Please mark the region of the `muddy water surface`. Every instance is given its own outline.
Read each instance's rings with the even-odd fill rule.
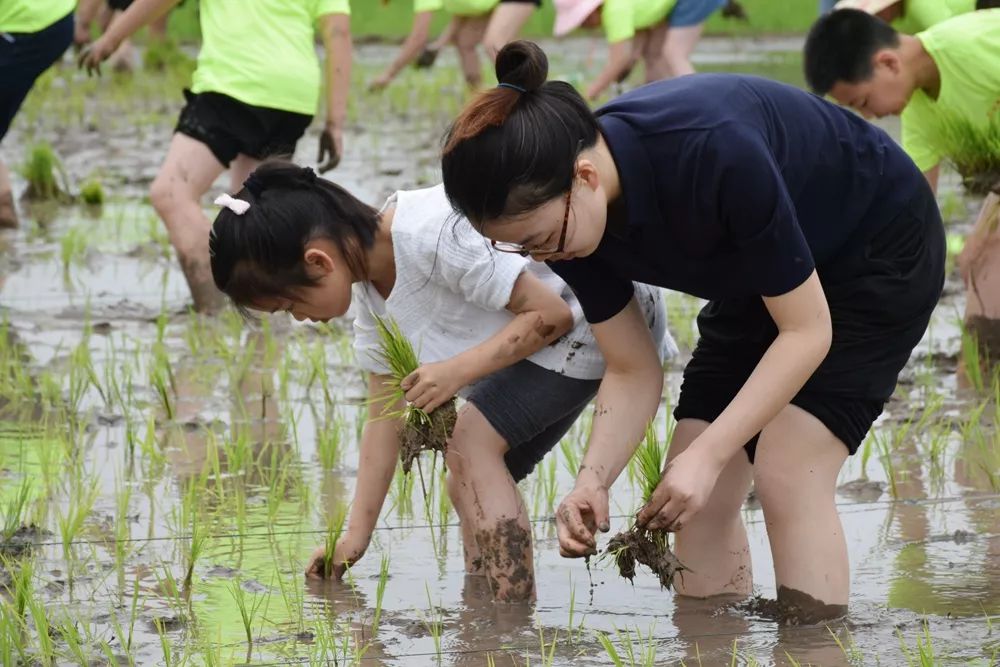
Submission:
[[[63,158],[71,189],[93,175],[104,181],[110,201],[97,211],[81,206],[25,209],[23,229],[0,236],[0,305],[6,325],[0,340],[0,496],[6,514],[25,479],[30,485],[23,528],[8,539],[34,545],[1,570],[0,583],[9,587],[30,561],[30,597],[43,603],[37,617],[28,611],[20,644],[29,657],[46,652],[36,627],[46,618],[60,662],[128,660],[141,664],[361,662],[393,665],[610,664],[604,634],[617,655],[641,664],[900,665],[932,652],[934,665],[992,665],[1000,645],[1000,449],[994,423],[1000,408],[992,391],[974,392],[975,378],[959,380],[961,287],[953,274],[929,331],[865,448],[843,470],[840,504],[852,562],[852,592],[848,619],[828,626],[782,626],[752,605],[676,599],[641,567],[632,585],[618,577],[611,562],[568,561],[559,557],[551,511],[570,485],[587,436],[586,418],[521,487],[533,519],[538,600],[534,606],[494,605],[484,577],[464,577],[460,534],[437,470],[425,458],[420,477],[396,479],[370,550],[344,583],[306,582],[300,572],[353,492],[366,387],[351,350],[349,321],[306,327],[276,316],[252,330],[232,313],[211,322],[189,315],[185,285],[145,194],[167,142],[180,101],[178,74],[90,81],[67,68],[44,80],[4,145],[5,160],[17,165],[33,142],[47,139]],[[355,95],[343,163],[332,176],[375,205],[394,189],[436,183],[438,138],[465,96],[452,60],[447,58],[428,74],[409,74],[382,96]],[[800,83],[797,39],[773,41],[708,40],[698,63],[703,69],[745,71]],[[771,599],[776,593],[761,512],[751,500],[746,507],[757,593]],[[582,40],[553,47],[553,73],[578,82],[594,73],[599,42]],[[961,197],[951,176],[940,196],[951,233],[960,234],[971,224],[978,202]],[[625,474],[612,492],[613,534],[629,527],[640,493]],[[689,351],[696,301],[670,294],[672,328]],[[392,53],[384,47],[361,48],[357,90]],[[308,163],[317,150],[315,126],[300,144],[299,159]],[[666,404],[676,398],[681,362],[670,369]],[[223,176],[212,193],[229,187]]]

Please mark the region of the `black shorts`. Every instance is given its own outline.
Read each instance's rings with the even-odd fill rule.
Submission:
[[[891,221],[817,269],[827,299],[832,319],[832,345],[827,357],[791,402],[816,417],[854,454],[894,390],[898,375],[923,335],[943,287],[945,256],[944,232],[936,200],[927,185],[922,183],[918,195]],[[686,370],[674,415],[676,419],[693,418],[710,422],[716,419],[739,391],[778,332],[760,297],[709,302],[697,317],[700,337]],[[744,446],[752,463],[758,436]]]
[[[297,142],[311,123],[312,117],[308,115],[247,104],[221,93],[207,92],[197,94],[185,89],[186,106],[181,111],[175,131],[193,138],[205,144],[226,168],[239,153],[257,159],[264,159],[270,157],[291,157],[294,153]]]
[[[507,3],[517,3],[532,4],[537,7],[541,7],[541,0],[499,0],[498,4]]]
[[[522,361],[493,373],[473,385],[467,398],[506,441],[510,447],[504,458],[512,477],[517,481],[523,480],[567,432],[596,393],[600,384],[600,379],[588,380],[575,379],[541,367],[527,360]]]
[[[134,0],[107,0],[107,4],[112,10],[121,11],[127,10]]]

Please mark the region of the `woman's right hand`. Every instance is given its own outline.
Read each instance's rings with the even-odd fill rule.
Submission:
[[[341,581],[346,571],[347,567],[354,564],[363,557],[369,544],[370,538],[363,538],[352,533],[348,530],[341,537],[336,544],[333,558],[330,564],[330,572],[326,568],[326,552],[325,547],[318,547],[311,556],[305,572],[305,577],[313,579],[323,579],[332,578],[337,581]]]

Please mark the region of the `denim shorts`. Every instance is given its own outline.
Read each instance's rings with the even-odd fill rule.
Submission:
[[[677,0],[676,5],[668,17],[669,26],[675,28],[696,26],[704,22],[717,10],[726,5],[726,0]]]
[[[515,482],[524,479],[566,433],[596,393],[601,379],[585,380],[575,379],[541,367],[528,360],[524,360],[484,378],[470,388],[465,400],[474,405],[510,447],[504,459]]]

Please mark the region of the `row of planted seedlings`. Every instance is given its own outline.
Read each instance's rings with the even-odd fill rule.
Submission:
[[[165,319],[159,321],[154,345],[116,348],[109,337],[103,359],[95,361],[89,334],[70,351],[62,368],[34,368],[14,339],[4,335],[2,395],[8,402],[8,419],[16,418],[13,405],[26,405],[30,415],[10,424],[54,441],[45,447],[30,446],[31,457],[7,451],[17,461],[21,479],[5,513],[4,542],[19,532],[32,536],[31,543],[17,554],[26,559],[6,569],[23,573],[19,596],[25,600],[24,582],[37,583],[37,569],[30,568],[36,555],[49,565],[56,561],[70,586],[60,597],[70,602],[83,597],[116,601],[130,611],[129,628],[152,601],[173,605],[184,599],[190,608],[192,586],[197,590],[196,564],[224,535],[237,566],[244,551],[244,538],[255,531],[266,533],[281,525],[279,518],[309,516],[311,487],[304,482],[297,460],[297,439],[282,432],[254,433],[253,426],[273,424],[278,416],[268,413],[266,390],[245,397],[241,390],[252,372],[256,342],[242,347],[220,333],[218,325],[206,326],[194,317],[180,336],[197,358],[235,349],[245,353],[222,364],[235,391],[233,426],[228,434],[211,423],[181,422],[186,399],[180,390],[182,369],[174,368]],[[45,621],[18,612],[18,641],[6,642],[23,655],[52,656],[52,647],[38,631]],[[87,574],[86,595],[73,595],[73,583],[80,571],[110,561],[114,575],[99,579]],[[118,439],[113,465],[114,495],[109,494],[107,469],[99,475],[94,468],[109,462],[110,452],[97,440],[111,430]],[[284,555],[284,574],[298,584],[301,548],[297,542]],[[95,627],[109,623],[88,624],[84,642],[95,652],[104,650]],[[132,641],[106,642],[111,649],[129,658]],[[189,448],[200,447],[196,466],[173,451]],[[61,558],[47,552],[57,535],[62,543]],[[274,339],[265,330],[260,346],[275,349]],[[95,504],[114,510],[103,518],[92,513]],[[132,542],[137,518],[144,535]],[[132,638],[132,632],[111,632],[111,638]],[[230,334],[243,327],[241,321],[228,322]],[[282,591],[301,593],[301,585],[286,585]],[[78,624],[86,616],[74,611]],[[163,625],[165,631],[184,622]],[[327,449],[326,463],[335,461]],[[45,598],[54,597],[47,584]],[[36,636],[37,647],[26,640]]]

